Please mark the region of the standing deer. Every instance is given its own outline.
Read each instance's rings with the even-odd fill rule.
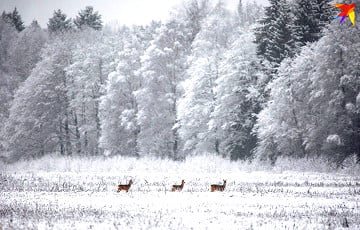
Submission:
[[[124,185],[120,184],[119,186],[118,184],[118,188],[117,192],[119,192],[123,190],[125,190],[127,193],[133,183],[134,182],[130,179],[129,183]]]
[[[223,185],[213,184],[211,186],[211,192],[218,191],[224,191],[226,184],[226,180],[223,180]]]
[[[172,190],[170,190],[174,192],[175,191],[181,191],[183,189],[185,182],[186,181],[182,180],[181,185],[174,185],[172,186]]]

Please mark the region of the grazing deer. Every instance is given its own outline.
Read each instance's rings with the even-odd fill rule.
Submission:
[[[218,191],[224,191],[226,184],[226,180],[223,180],[223,185],[213,184],[211,186],[211,192]]]
[[[172,190],[170,190],[174,192],[175,191],[181,191],[183,189],[185,182],[186,181],[182,180],[181,185],[174,185],[172,186]]]
[[[117,192],[119,192],[123,190],[125,190],[127,193],[133,183],[134,182],[130,179],[129,183],[125,185],[120,185],[122,184],[118,185],[118,189]]]

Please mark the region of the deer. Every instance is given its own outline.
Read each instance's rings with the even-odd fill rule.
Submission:
[[[218,191],[224,191],[226,184],[226,180],[223,180],[223,185],[216,184],[212,184],[211,187],[211,192]]]
[[[129,183],[124,185],[120,184],[119,186],[118,184],[118,188],[117,192],[119,192],[123,190],[127,192],[128,192],[128,191],[133,183],[134,182],[130,179]]]
[[[186,181],[182,180],[181,185],[172,185],[172,187],[171,191],[174,191],[172,192],[177,191],[181,191],[183,189],[185,182]]]

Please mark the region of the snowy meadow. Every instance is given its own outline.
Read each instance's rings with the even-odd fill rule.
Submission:
[[[356,168],[352,168],[353,173],[345,171],[330,172],[330,168],[321,167],[315,170],[316,162],[299,161],[292,171],[288,171],[289,162],[283,162],[286,167],[281,167],[281,161],[272,168],[259,167],[255,164],[232,162],[218,157],[206,156],[189,158],[183,162],[176,162],[165,160],[125,158],[120,157],[110,158],[63,158],[47,156],[43,159],[27,162],[23,161],[12,165],[1,165],[0,184],[0,221],[2,229],[340,229],[345,228],[360,229],[360,178]],[[210,192],[210,184],[221,184],[223,179],[227,180],[225,192]],[[127,183],[131,178],[134,182],[128,193],[124,192],[117,193],[117,185]],[[171,185],[180,183],[183,178],[186,184],[181,192],[171,192]],[[307,173],[298,171],[300,165],[308,167]]]

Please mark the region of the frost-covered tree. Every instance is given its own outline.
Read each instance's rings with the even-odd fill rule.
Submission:
[[[87,6],[85,9],[80,11],[74,20],[74,24],[76,25],[78,29],[82,29],[86,27],[89,27],[95,30],[101,30],[102,28],[102,23],[101,16],[96,10],[95,12],[92,6]]]
[[[14,27],[13,27],[2,18],[0,18],[0,68],[3,72],[6,68],[6,65],[5,65],[10,56],[10,51],[11,47],[15,46],[18,34],[15,29]]]
[[[190,47],[190,33],[184,24],[175,19],[171,19],[159,28],[156,36],[143,56],[141,62],[142,66],[141,71],[143,82],[142,88],[135,92],[136,98],[138,102],[138,113],[137,118],[140,128],[140,132],[138,138],[139,150],[141,155],[154,155],[160,157],[170,157],[175,159],[179,158],[178,151],[178,145],[179,139],[177,133],[177,129],[173,128],[177,120],[177,102],[181,94],[179,84],[184,78],[184,72],[186,68],[186,57]]]
[[[212,153],[219,153],[219,140],[215,137],[216,130],[209,129],[209,124],[215,104],[215,96],[214,92],[215,82],[219,77],[220,69],[220,63],[224,52],[230,43],[230,35],[232,31],[232,26],[229,13],[220,2],[219,2],[203,22],[201,30],[197,35],[192,45],[192,54],[189,59],[190,65],[187,71],[188,77],[183,84],[184,90],[184,96],[180,101],[178,107],[178,120],[179,134],[183,141],[183,150],[185,155],[203,153],[207,152]]]
[[[78,153],[94,155],[100,154],[99,146],[100,130],[101,126],[99,108],[100,98],[103,94],[103,89],[107,76],[113,69],[113,61],[117,47],[113,47],[109,40],[106,40],[107,37],[101,32],[90,29],[80,31],[75,38],[77,41],[74,45],[75,49],[72,53],[72,62],[69,66],[65,68],[66,74],[69,79],[68,90],[69,104],[72,111],[73,120],[71,125],[74,127],[76,151]]]
[[[239,34],[235,34],[236,39],[230,46],[227,52],[225,52],[223,61],[221,61],[219,78],[215,81],[216,85],[214,89],[215,97],[215,107],[210,119],[210,129],[216,130],[216,136],[220,143],[219,148],[220,153],[225,156],[230,156],[231,159],[246,159],[250,157],[257,141],[256,134],[252,132],[256,119],[256,115],[260,109],[260,104],[262,95],[260,95],[259,83],[264,79],[260,71],[260,64],[256,54],[256,46],[253,42],[254,38],[253,33],[249,32],[245,28],[241,28]]]
[[[258,45],[258,54],[270,63],[272,68],[274,68],[273,73],[281,62],[281,61],[287,57],[292,56],[294,48],[290,25],[291,25],[291,18],[289,6],[287,0],[270,0],[270,5],[265,8],[265,15],[260,21],[260,26],[256,30],[256,42]]]
[[[20,32],[25,29],[25,27],[20,15],[16,7],[15,7],[13,11],[8,13],[7,13],[4,11],[3,10],[2,17],[5,21],[9,23],[16,28],[17,31]]]
[[[100,108],[101,122],[101,132],[100,147],[105,150],[105,155],[113,155],[118,154],[130,156],[139,156],[138,143],[138,137],[140,130],[137,120],[138,104],[134,92],[140,89],[142,85],[142,79],[140,74],[141,62],[141,57],[147,47],[150,40],[148,34],[150,28],[135,27],[131,30],[127,31],[123,34],[124,40],[124,44],[120,51],[116,57],[117,66],[115,71],[110,74],[105,89],[105,94],[101,98]]]
[[[333,9],[332,11],[330,1],[316,0],[318,1],[308,0],[295,0],[293,7],[293,16],[294,14],[292,29],[293,33],[293,37],[295,45],[298,49],[303,46],[307,43],[317,41],[321,37],[321,33],[323,29],[334,17]]]
[[[263,6],[256,3],[256,1],[250,2],[246,2],[244,5],[244,1],[240,0],[238,1],[237,10],[234,18],[240,26],[248,26],[257,22],[257,20],[263,16]]]
[[[8,112],[13,96],[15,90],[17,86],[18,81],[16,77],[9,74],[6,67],[6,63],[10,56],[10,51],[11,47],[15,46],[18,34],[15,28],[8,23],[1,17],[0,20],[0,124],[4,124],[5,120],[8,116]],[[0,151],[3,151],[1,141],[3,137],[0,135]],[[2,127],[4,126],[0,126],[0,134]]]
[[[286,155],[297,157],[320,155],[326,156],[340,165],[346,157],[356,153],[359,161],[359,142],[360,138],[359,133],[360,128],[358,102],[360,87],[359,76],[360,62],[358,53],[360,45],[359,29],[348,22],[342,25],[335,22],[325,32],[323,37],[312,45],[303,49],[299,56],[292,60],[283,63],[279,71],[279,77],[268,86],[271,90],[270,99],[265,109],[260,113],[257,132],[260,140],[257,152],[262,158],[269,158],[273,161],[280,155]]]
[[[0,18],[0,93],[0,123],[4,123],[9,114],[10,103],[13,99],[14,94],[20,83],[24,81],[30,74],[32,70],[41,59],[40,53],[47,39],[46,35],[35,21],[28,27],[20,33],[16,32],[15,28],[11,26]]]
[[[315,50],[315,55],[316,65],[311,75],[311,83],[312,92],[310,95],[309,102],[312,106],[312,129],[309,130],[309,138],[305,147],[313,152],[320,152],[335,160],[339,164],[347,157],[353,154],[357,155],[358,162],[360,162],[360,120],[359,111],[357,105],[357,98],[360,92],[360,60],[358,54],[360,50],[360,37],[359,28],[351,26],[349,21],[346,26],[341,26],[336,23],[327,31]],[[339,137],[338,141],[333,142],[331,137],[335,136]],[[325,116],[320,120],[315,114],[322,114]]]
[[[18,77],[20,82],[24,81],[30,74],[31,71],[40,60],[40,52],[47,40],[47,36],[45,32],[40,28],[39,24],[34,20],[29,27],[20,32],[16,40],[14,45],[10,48],[9,53],[10,54],[6,64],[7,71],[12,75]]]
[[[49,20],[48,25],[47,23],[48,31],[51,33],[61,33],[66,32],[72,29],[72,24],[71,19],[68,19],[66,15],[59,9],[54,11],[53,15]]]
[[[304,112],[303,108],[304,105],[301,100],[308,93],[308,81],[305,74],[316,64],[309,57],[312,53],[311,49],[306,49],[301,53],[305,55],[296,59],[299,68],[291,69],[289,61],[284,61],[279,70],[279,76],[267,86],[271,89],[269,101],[259,115],[257,127],[257,133],[259,141],[257,152],[262,159],[270,159],[273,163],[278,156],[304,157],[306,153],[303,143],[304,142],[303,131],[305,125],[303,120],[299,119],[299,113]],[[294,87],[297,87],[301,93],[295,94]]]
[[[183,20],[185,25],[190,29],[191,35],[191,42],[193,41],[201,29],[202,21],[206,18],[210,11],[211,10],[210,3],[208,0],[189,0],[188,2],[184,2],[182,9],[179,9],[185,11],[181,13],[177,16],[180,17],[180,20]]]
[[[70,146],[69,130],[65,130],[67,139],[61,139],[64,137],[63,132],[65,119],[66,103],[66,81],[64,67],[68,65],[70,56],[69,47],[60,41],[55,41],[51,44],[46,46],[42,54],[42,59],[31,72],[31,74],[16,92],[14,101],[12,103],[9,117],[6,122],[2,135],[7,137],[4,141],[5,150],[10,161],[22,158],[37,157],[42,156],[47,153],[58,151],[62,145]]]

